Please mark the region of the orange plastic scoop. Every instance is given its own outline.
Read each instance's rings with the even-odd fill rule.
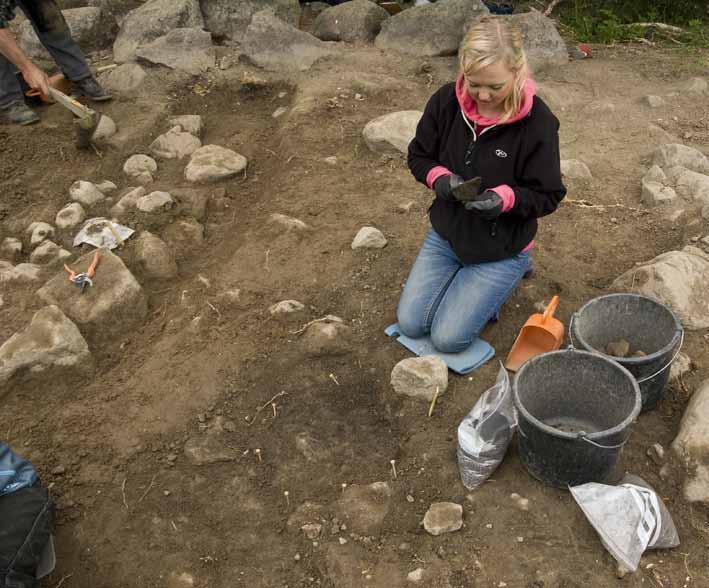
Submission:
[[[559,301],[559,296],[554,296],[543,314],[534,314],[526,321],[508,355],[505,366],[509,370],[515,372],[529,359],[543,353],[558,350],[561,346],[565,333],[565,328],[562,322],[553,317]]]

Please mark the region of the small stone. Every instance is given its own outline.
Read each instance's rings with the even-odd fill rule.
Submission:
[[[521,497],[518,493],[513,493],[509,496],[515,503],[518,508],[523,511],[528,511],[530,506],[530,502],[528,499]]]
[[[683,353],[679,353],[677,357],[671,366],[669,379],[672,381],[678,381],[682,376],[691,371],[692,367],[692,361],[690,357]]]
[[[413,583],[418,583],[423,580],[424,572],[424,568],[418,568],[408,573],[407,580]]]
[[[643,103],[651,108],[658,108],[664,106],[665,102],[663,98],[659,96],[653,95],[648,95],[643,98]]]
[[[363,131],[363,136],[369,149],[378,153],[406,153],[410,142],[414,138],[418,123],[422,115],[422,111],[403,111],[386,114],[368,122]]]
[[[572,159],[570,160],[561,160],[561,172],[564,177],[574,180],[588,180],[592,179],[592,175],[587,165],[581,161]]]
[[[41,267],[35,264],[23,263],[14,266],[10,263],[5,261],[0,261],[0,284],[8,282],[33,282],[40,279]]]
[[[92,142],[100,143],[107,141],[117,133],[117,126],[113,119],[105,114],[101,114],[98,124],[91,137]]]
[[[343,537],[339,537],[339,543],[342,545],[344,545],[348,543],[348,541],[347,539]]]
[[[199,466],[223,462],[229,462],[237,460],[240,456],[240,452],[226,445],[217,435],[217,433],[209,433],[203,436],[190,438],[185,444],[184,453],[189,462],[193,465]]]
[[[408,202],[399,204],[397,207],[397,212],[402,213],[406,213],[410,212],[415,203],[414,201],[410,201]]]
[[[517,542],[519,543],[523,543],[524,541],[524,537],[520,536],[517,537]]]
[[[620,563],[618,563],[616,569],[616,576],[618,579],[622,579],[631,572],[624,564]]]
[[[178,574],[174,572],[169,575],[167,582],[167,588],[194,588],[195,584],[195,580],[193,576],[185,572]]]
[[[624,358],[628,356],[630,351],[630,343],[625,340],[621,339],[621,340],[608,343],[606,347],[606,353],[614,357]]]
[[[278,118],[280,117],[287,112],[288,109],[286,107],[280,106],[282,107],[278,107],[272,114],[273,119],[274,118]]]
[[[247,159],[241,155],[229,149],[214,145],[207,145],[198,149],[193,153],[185,170],[185,177],[188,181],[198,183],[210,183],[233,177],[244,171],[247,166]]]
[[[137,199],[136,204],[136,208],[142,212],[151,213],[171,208],[175,205],[173,198],[169,193],[160,191],[154,191]]]
[[[353,250],[363,248],[374,248],[379,249],[384,247],[387,245],[387,241],[381,231],[373,227],[366,226],[361,228],[352,242],[351,247]]]
[[[36,247],[44,241],[53,237],[56,229],[47,223],[41,222],[32,222],[26,231],[31,234],[30,243],[32,247]]]
[[[319,537],[322,530],[322,525],[315,523],[309,523],[302,526],[301,530],[307,539],[311,540],[315,540]]]
[[[684,85],[683,90],[686,93],[696,96],[703,96],[709,93],[709,82],[705,79],[701,77],[693,77]]]
[[[647,455],[658,465],[661,465],[665,459],[665,451],[662,445],[658,443],[654,443],[647,451]]]
[[[87,207],[90,207],[105,199],[105,195],[91,182],[79,180],[73,183],[69,190],[71,199]]]
[[[83,208],[79,202],[74,202],[67,205],[58,212],[55,219],[56,226],[60,229],[67,229],[76,227],[79,224],[86,218],[86,214]]]
[[[165,241],[171,248],[177,259],[181,259],[191,255],[201,248],[204,243],[204,226],[193,218],[181,218],[168,226],[163,232],[163,237]],[[205,283],[206,288],[211,287]]]
[[[492,523],[488,523],[484,526],[488,529],[492,529],[493,527]]]
[[[411,503],[415,502],[415,498],[412,495],[408,494],[407,494],[406,498],[407,502]]]
[[[643,180],[641,197],[645,205],[650,207],[667,205],[673,203],[677,198],[677,194],[674,188],[662,185],[661,183],[653,181],[647,181]]]
[[[334,166],[338,164],[338,160],[336,156],[331,156],[324,158],[324,160],[323,161],[329,165]]]
[[[53,265],[64,262],[72,256],[72,254],[58,245],[51,241],[46,240],[35,249],[30,256],[30,262],[34,264],[43,265]]]
[[[110,194],[114,192],[118,189],[115,183],[105,179],[102,183],[96,184],[96,188],[100,191],[105,195]]]
[[[430,402],[436,393],[440,396],[446,392],[448,385],[448,367],[441,358],[434,356],[424,356],[405,359],[396,364],[391,374],[391,384],[395,391],[400,394],[423,399]]]
[[[423,524],[426,531],[432,535],[437,536],[442,534],[456,531],[462,528],[463,520],[463,510],[461,505],[449,502],[432,503],[424,517]]]
[[[66,468],[62,465],[58,465],[51,470],[52,475],[62,475],[66,472]]]
[[[14,262],[18,259],[22,252],[23,246],[21,240],[13,237],[6,237],[0,246],[0,257]]]
[[[289,314],[303,310],[305,308],[303,304],[296,300],[283,300],[271,306],[269,309],[270,314],[274,315],[279,314]]]
[[[167,245],[158,237],[147,231],[143,231],[135,241],[134,245],[137,260],[146,274],[151,277],[159,279],[170,279],[177,275],[178,270],[173,253]]]
[[[657,182],[663,184],[667,184],[668,180],[667,176],[660,166],[653,164],[645,174],[643,177],[643,182]]]
[[[294,560],[297,562],[301,560],[301,555],[298,553],[297,552],[294,556]]]
[[[151,152],[157,157],[164,159],[181,159],[192,154],[202,146],[200,139],[191,133],[182,131],[182,126],[175,126],[166,133],[157,137],[150,145]]]
[[[176,454],[172,453],[167,455],[167,461],[172,463],[176,461],[178,456]]]
[[[153,176],[157,171],[157,164],[154,159],[146,155],[141,154],[137,154],[128,158],[124,165],[123,170],[126,175],[140,185],[144,185],[153,182]]]
[[[129,188],[128,192],[122,196],[118,202],[111,208],[111,214],[115,217],[119,217],[136,207],[137,200],[146,194],[146,190],[143,186],[136,188]]]
[[[278,213],[275,213],[270,216],[270,222],[276,223],[281,225],[285,228],[289,230],[305,230],[309,227],[306,223],[299,219]]]
[[[182,115],[170,118],[168,123],[172,126],[179,126],[182,131],[189,133],[197,137],[201,137],[203,133],[203,121],[201,115]]]

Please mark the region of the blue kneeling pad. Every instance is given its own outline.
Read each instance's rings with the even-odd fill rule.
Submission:
[[[414,339],[400,333],[398,322],[384,329],[385,335],[392,337],[397,336],[397,341],[418,356],[431,355],[439,357],[445,362],[450,370],[461,375],[469,373],[476,369],[494,357],[495,351],[491,345],[481,339],[477,339],[464,351],[457,353],[444,353],[437,350],[428,336]]]

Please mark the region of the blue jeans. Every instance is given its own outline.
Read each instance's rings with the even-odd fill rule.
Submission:
[[[39,39],[60,67],[66,78],[72,81],[78,81],[91,75],[90,69],[82,51],[72,37],[68,26],[58,6],[54,0],[18,0],[17,4],[22,10],[30,21]],[[0,109],[4,109],[10,106],[14,101],[22,101],[24,98],[21,86],[15,74],[17,68],[6,58],[0,54]]]
[[[477,338],[489,320],[494,317],[531,266],[531,257],[529,253],[522,253],[501,261],[468,265],[462,264],[446,240],[430,229],[424,240],[423,244],[402,292],[397,311],[398,322],[402,333],[414,339],[430,334],[432,343],[441,352],[455,353],[463,351]]]

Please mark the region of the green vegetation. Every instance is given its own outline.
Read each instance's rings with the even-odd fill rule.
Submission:
[[[706,2],[700,2],[696,0],[568,0],[559,6],[559,15],[563,23],[573,31],[578,40],[584,42],[611,43],[629,41],[651,35],[654,41],[667,41],[673,43],[680,43],[696,47],[709,47],[709,9]],[[669,29],[641,26],[634,23],[659,23],[682,28],[682,32]]]

